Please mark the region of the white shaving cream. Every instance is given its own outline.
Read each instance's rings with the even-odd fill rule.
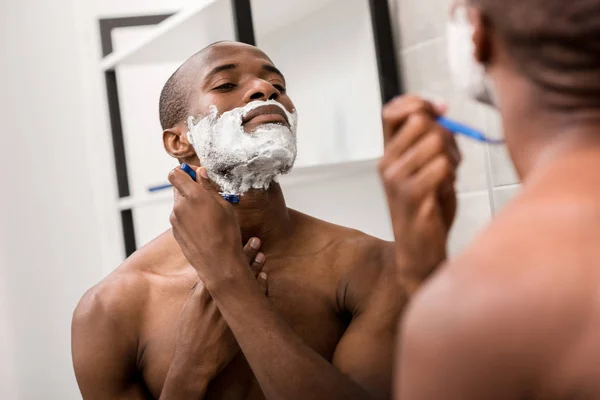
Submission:
[[[219,185],[223,194],[243,194],[251,189],[261,189],[266,190],[278,175],[287,173],[292,169],[297,153],[296,137],[297,123],[297,112],[290,113],[276,100],[252,102],[243,107],[224,112],[220,117],[216,106],[211,106],[208,115],[197,119],[193,117],[188,117],[188,138],[197,153],[201,165],[207,169],[210,178]],[[272,123],[260,125],[253,132],[245,133],[242,123],[243,119],[251,110],[270,105],[275,105],[281,108],[287,116],[290,127]]]
[[[467,7],[461,6],[454,11],[453,16],[448,23],[447,30],[448,61],[453,82],[456,88],[466,93],[473,99],[488,105],[494,106],[496,103],[496,95],[491,81],[486,74],[485,67],[475,59],[475,46],[473,41],[474,27],[469,20]]]

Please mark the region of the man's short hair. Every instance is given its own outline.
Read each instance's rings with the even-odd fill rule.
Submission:
[[[165,84],[161,92],[159,102],[159,116],[162,129],[165,130],[173,127],[179,123],[186,121],[189,114],[189,103],[191,96],[194,82],[195,74],[186,67],[196,60],[209,49],[216,45],[228,41],[218,41],[207,46],[193,55],[180,66],[171,76]]]
[[[600,0],[470,0],[473,5],[480,7],[489,18],[491,24],[504,39],[508,45],[510,53],[514,57],[525,76],[542,88],[556,93],[591,100],[596,105],[600,103]]]
[[[191,91],[189,81],[181,71],[181,66],[170,77],[165,84],[161,92],[159,103],[159,112],[160,122],[163,130],[169,129],[181,122],[186,120],[188,112],[188,107]]]

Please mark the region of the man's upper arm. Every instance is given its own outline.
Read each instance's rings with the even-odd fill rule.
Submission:
[[[393,359],[398,319],[407,301],[406,293],[397,284],[392,252],[389,246],[378,246],[375,250],[367,252],[366,257],[356,257],[364,260],[364,265],[358,265],[346,285],[344,303],[346,311],[353,313],[350,324],[336,349],[332,363],[341,371],[371,394],[375,399],[391,399]]]
[[[502,289],[481,281],[479,286],[471,284],[457,284],[447,271],[443,271],[419,292],[407,311],[403,321],[399,338],[395,384],[396,398],[403,400],[425,400],[429,399],[468,400],[523,399],[526,381],[533,374],[528,350],[534,351],[528,338],[531,326],[524,324],[523,304],[518,301],[520,294],[503,295]]]
[[[101,290],[95,287],[85,295],[75,310],[72,325],[72,355],[76,377],[82,396],[85,400],[96,399],[122,399],[133,400],[146,398],[143,388],[135,378],[136,374],[137,342],[132,327],[136,317],[130,314],[123,305],[118,303],[124,299],[119,295],[114,296],[116,290]]]

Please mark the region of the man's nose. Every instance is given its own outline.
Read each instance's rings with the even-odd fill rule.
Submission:
[[[278,90],[270,83],[264,80],[257,80],[253,82],[251,87],[246,94],[245,98],[245,102],[248,103],[252,101],[260,100],[264,101],[269,100],[278,100],[280,94]]]

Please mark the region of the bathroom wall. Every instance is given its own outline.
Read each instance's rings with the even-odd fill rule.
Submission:
[[[80,399],[71,363],[70,344],[70,328],[72,311],[84,292],[102,277],[102,264],[115,262],[104,258],[105,237],[115,236],[119,225],[111,225],[108,218],[101,219],[103,195],[111,196],[111,181],[105,186],[94,179],[92,166],[98,154],[109,150],[109,141],[102,136],[104,117],[99,88],[100,78],[95,79],[97,64],[88,35],[95,27],[85,3],[78,0],[58,0],[52,1],[23,0],[0,2],[0,77],[2,92],[0,99],[0,120],[2,124],[2,144],[0,148],[0,181],[3,187],[0,199],[0,400]],[[88,139],[95,137],[100,139],[96,144]]]

